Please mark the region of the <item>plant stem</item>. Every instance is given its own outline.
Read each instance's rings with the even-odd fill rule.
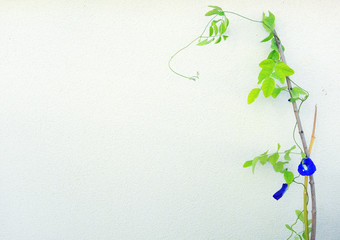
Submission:
[[[307,232],[306,229],[308,229],[308,212],[307,208],[308,200],[308,192],[307,194],[308,186],[308,176],[305,176],[304,179],[304,187],[305,185],[304,192],[304,219],[305,233]],[[317,106],[315,106],[315,111],[314,115],[313,128],[312,134],[308,151],[310,155],[315,139],[315,130],[316,126],[317,110]],[[305,234],[305,240],[309,240],[309,234]]]
[[[312,225],[311,236],[311,240],[315,240],[316,230],[316,210],[315,193],[315,189],[313,176],[311,174],[310,179],[311,194],[312,202]],[[303,147],[304,152],[307,158],[309,157],[309,153],[304,133],[302,127],[301,121],[298,110],[295,100],[292,104],[299,132],[299,133]],[[279,52],[282,61],[286,64],[286,60],[283,52],[281,42],[275,30],[274,29],[273,33]],[[290,78],[287,75],[286,80],[287,85],[290,95],[291,98],[292,96],[292,86]],[[307,230],[308,232],[308,227]]]
[[[312,227],[311,236],[311,240],[315,240],[316,228],[316,198],[315,194],[314,179],[312,174],[310,177],[309,175],[311,189],[312,203]],[[315,139],[316,117],[317,119],[317,106],[315,106],[314,121],[313,125],[313,129],[310,143],[309,148],[309,154],[311,154],[311,152]]]
[[[308,192],[307,194],[308,188],[308,176],[305,176],[304,179],[304,199],[304,222],[305,236],[305,240],[309,240],[308,221],[308,212],[307,208],[308,202]]]

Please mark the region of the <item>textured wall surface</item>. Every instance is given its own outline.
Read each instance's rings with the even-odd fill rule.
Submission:
[[[314,105],[318,103],[319,113],[315,144],[312,155],[318,169],[315,175],[318,213],[317,239],[330,240],[339,239],[340,223],[340,166],[338,150],[340,144],[339,105],[340,53],[339,40],[340,4],[337,0],[245,1],[174,0],[170,1],[142,0],[103,1],[5,1],[0,3],[0,240],[207,240],[244,239],[261,240],[286,239],[290,234],[283,224],[295,222],[295,209],[302,209],[302,187],[294,184],[280,201],[275,201],[271,195],[282,185],[283,177],[273,172],[269,166],[258,167],[252,176],[250,169],[242,169],[243,162],[269,149],[275,150],[278,142],[286,149],[293,145],[292,134],[294,115],[286,96],[279,96],[276,100],[259,98],[251,106],[246,103],[248,92],[257,85],[258,63],[269,54],[269,45],[259,42],[268,35],[259,24],[230,15],[229,39],[222,44],[203,47],[193,46],[174,60],[173,67],[182,73],[190,75],[200,71],[200,79],[196,82],[183,79],[171,73],[167,67],[169,57],[199,34],[209,18],[203,16],[211,3],[256,19],[261,19],[263,11],[271,10],[276,16],[276,28],[285,47],[288,64],[295,70],[294,80],[310,91],[311,97],[302,110],[301,116],[308,143],[312,128]],[[291,166],[296,166],[300,159],[294,159]]]

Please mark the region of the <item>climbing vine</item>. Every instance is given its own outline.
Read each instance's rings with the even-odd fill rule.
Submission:
[[[182,51],[195,43],[198,46],[204,46],[210,44],[218,44],[228,39],[229,15],[232,14],[256,23],[261,23],[265,30],[269,35],[260,42],[265,43],[270,43],[270,51],[267,58],[259,63],[260,70],[257,83],[258,87],[252,89],[248,95],[247,100],[248,104],[252,104],[259,97],[261,92],[265,98],[275,98],[280,94],[284,92],[289,94],[288,101],[292,104],[296,121],[293,130],[293,140],[295,145],[283,151],[281,149],[281,145],[277,143],[277,150],[273,152],[266,151],[243,164],[244,168],[251,167],[253,174],[258,163],[262,165],[270,164],[275,172],[282,174],[283,178],[282,186],[277,192],[272,195],[274,199],[279,200],[289,188],[291,184],[297,184],[303,186],[304,197],[302,210],[295,210],[296,217],[296,221],[291,224],[284,225],[290,232],[287,239],[292,239],[293,236],[295,240],[304,239],[315,240],[316,232],[316,213],[315,194],[313,174],[316,170],[314,163],[310,158],[310,154],[315,138],[314,134],[315,130],[316,112],[315,112],[313,132],[311,142],[308,150],[299,114],[302,104],[308,99],[309,95],[308,91],[304,89],[297,84],[290,78],[294,73],[293,69],[287,65],[284,54],[285,49],[280,40],[275,30],[275,17],[273,13],[269,12],[267,16],[264,12],[261,21],[251,19],[231,11],[225,11],[221,8],[217,6],[210,6],[209,11],[204,15],[210,18],[202,33],[187,45],[175,53],[169,60],[168,65],[171,71],[180,76],[194,81],[199,79],[199,72],[192,76],[188,76],[178,73],[171,67],[171,63],[174,57]],[[287,167],[288,163],[297,156],[301,159],[297,168],[297,172]],[[312,219],[308,219],[308,210],[307,208],[310,197],[312,202]],[[303,231],[296,230],[295,226],[300,221],[303,225]],[[301,146],[297,141],[295,136],[297,129],[301,139]],[[308,193],[308,177],[310,181],[310,187],[311,197]],[[304,183],[299,182],[300,176],[304,176]],[[298,147],[299,151],[295,151]]]

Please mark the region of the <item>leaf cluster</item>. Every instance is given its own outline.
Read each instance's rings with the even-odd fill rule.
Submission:
[[[228,37],[226,34],[227,29],[229,25],[229,19],[226,17],[224,12],[220,7],[216,6],[208,6],[214,9],[209,11],[204,15],[207,16],[214,16],[213,20],[211,20],[209,28],[209,35],[207,36],[203,36],[204,32],[202,35],[199,39],[199,42],[196,44],[199,46],[203,46],[213,42],[216,44],[220,43],[222,40],[226,40]],[[220,19],[215,20],[216,17],[220,17]]]
[[[293,229],[293,226],[299,221],[300,221],[304,224],[305,223],[304,214],[301,210],[295,210],[296,215],[297,217],[296,221],[292,225],[286,224],[285,225],[286,228],[291,231],[291,234],[289,238],[288,239],[295,234],[294,239],[295,240],[301,240],[306,239],[306,233],[307,235],[311,232],[311,228],[312,227],[308,227],[307,234],[306,231],[305,231],[298,233]],[[309,219],[307,225],[310,226],[312,223],[312,219]]]
[[[263,12],[263,18],[262,20],[263,26],[268,33],[269,31],[269,36],[262,40],[261,42],[266,42],[271,41],[271,47],[272,51],[269,53],[268,57],[259,64],[261,70],[258,76],[258,80],[257,84],[261,85],[261,87],[252,89],[248,96],[247,102],[249,104],[253,103],[258,96],[261,91],[262,91],[265,98],[271,96],[275,99],[282,91],[288,88],[284,86],[286,77],[290,76],[294,74],[294,70],[282,61],[281,62],[280,56],[279,49],[277,45],[276,40],[274,36],[275,24],[275,17],[269,10],[269,14],[267,17]],[[297,86],[292,89],[287,89],[293,94],[291,99],[290,97],[290,101],[293,102],[299,99],[302,100],[306,100],[308,96],[308,92]],[[282,45],[282,50],[285,50]]]
[[[275,172],[278,172],[283,174],[285,180],[288,185],[292,183],[294,180],[294,174],[286,168],[285,167],[286,163],[287,165],[291,159],[290,155],[291,153],[296,147],[295,145],[293,146],[289,149],[284,151],[283,153],[279,151],[281,147],[279,143],[278,146],[277,151],[269,155],[268,151],[267,151],[263,153],[251,160],[245,162],[243,166],[244,168],[251,167],[252,167],[252,172],[254,173],[256,165],[259,161],[263,166],[267,163],[271,164]],[[284,155],[284,157],[283,157],[285,161],[279,161],[280,157],[280,155]]]

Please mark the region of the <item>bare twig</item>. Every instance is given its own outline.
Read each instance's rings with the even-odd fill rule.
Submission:
[[[304,179],[304,187],[305,185],[304,192],[304,217],[305,223],[304,221],[305,229],[305,233],[307,232],[308,226],[308,217],[307,202],[308,192],[307,194],[308,186],[308,176],[305,176]],[[313,129],[308,151],[309,153],[310,155],[311,153],[315,139],[315,133],[317,114],[317,106],[315,106],[315,112],[314,114]],[[309,234],[305,234],[305,240],[309,240]],[[315,197],[315,194],[314,195]],[[315,204],[315,201],[314,202]]]
[[[315,240],[316,228],[316,196],[315,191],[314,178],[312,174],[310,177],[309,175],[311,189],[312,205],[312,227],[311,236],[311,240]],[[315,106],[314,121],[313,125],[313,129],[310,143],[309,148],[309,154],[311,154],[311,152],[315,139],[315,133],[317,114],[317,106]]]
[[[315,189],[313,176],[311,174],[310,179],[311,194],[312,202],[312,225],[311,236],[311,240],[315,240],[316,228],[316,212],[315,193]],[[300,136],[304,152],[307,158],[309,157],[309,153],[304,133],[303,131],[301,122],[297,105],[295,101],[293,101],[292,104]],[[275,30],[274,30],[273,34],[280,54],[281,59],[286,65],[286,60],[283,52],[281,42]],[[291,99],[292,97],[292,86],[290,78],[287,75],[286,80],[287,85],[290,95]]]

